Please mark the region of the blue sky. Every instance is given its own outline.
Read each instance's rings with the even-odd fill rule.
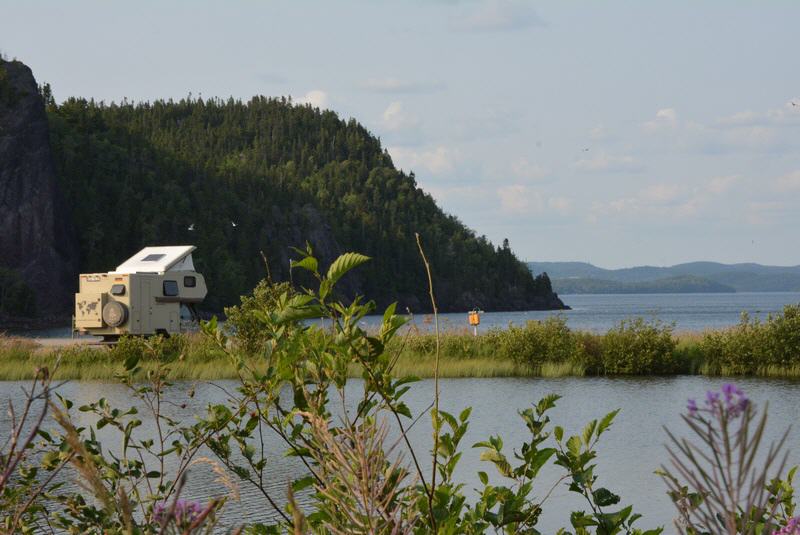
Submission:
[[[415,171],[419,184],[471,228],[497,242],[507,237],[520,258],[532,260],[584,260],[606,267],[646,264],[663,265],[695,260],[800,264],[800,11],[798,2],[531,2],[516,0],[369,1],[59,2],[0,0],[0,51],[29,63],[39,81],[52,83],[57,100],[75,95],[107,100],[221,96],[286,95],[356,118],[382,139],[399,168]]]

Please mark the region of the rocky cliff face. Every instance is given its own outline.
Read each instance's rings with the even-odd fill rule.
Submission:
[[[16,272],[34,293],[37,315],[53,315],[69,311],[77,266],[77,253],[78,249],[67,208],[58,187],[50,148],[48,125],[44,104],[38,92],[37,84],[30,69],[19,61],[10,62],[0,59],[0,267]]]

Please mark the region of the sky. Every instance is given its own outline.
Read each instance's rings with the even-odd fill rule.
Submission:
[[[532,261],[586,261],[608,268],[647,264],[666,265],[697,260],[795,265],[800,263],[800,2],[680,1],[667,2],[478,0],[204,1],[0,1],[0,52],[30,65],[38,81],[51,83],[57,101],[75,95],[108,101],[220,96],[282,95],[357,119],[381,139],[397,167],[414,172],[420,186],[466,225],[498,244],[506,237],[519,258]]]

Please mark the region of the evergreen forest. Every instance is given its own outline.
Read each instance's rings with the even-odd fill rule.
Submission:
[[[434,271],[434,281],[440,310],[463,310],[475,307],[496,310],[561,307],[546,275],[533,277],[507,246],[497,247],[436,206],[434,199],[417,186],[414,174],[397,169],[377,138],[353,119],[344,121],[334,112],[291,103],[291,99],[255,97],[248,101],[194,98],[137,103],[104,103],[75,97],[56,104],[48,84],[41,88],[47,111],[56,170],[79,241],[80,272],[109,271],[145,245],[196,244],[195,264],[206,277],[211,292],[204,307],[214,311],[233,303],[269,273],[273,280],[291,280],[289,260],[295,256],[291,247],[305,248],[307,241],[322,262],[330,262],[342,251],[358,251],[374,258],[359,275],[343,284],[344,293],[369,295],[381,305],[396,301],[414,311],[430,310],[425,274],[414,236],[419,233]]]

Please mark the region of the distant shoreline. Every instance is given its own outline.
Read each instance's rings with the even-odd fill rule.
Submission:
[[[800,291],[800,266],[772,266],[753,263],[725,264],[714,262],[693,262],[662,267],[658,266],[639,266],[615,269],[605,269],[586,262],[528,262],[528,266],[533,274],[546,272],[550,278],[555,291],[565,294],[651,293],[762,292]]]

